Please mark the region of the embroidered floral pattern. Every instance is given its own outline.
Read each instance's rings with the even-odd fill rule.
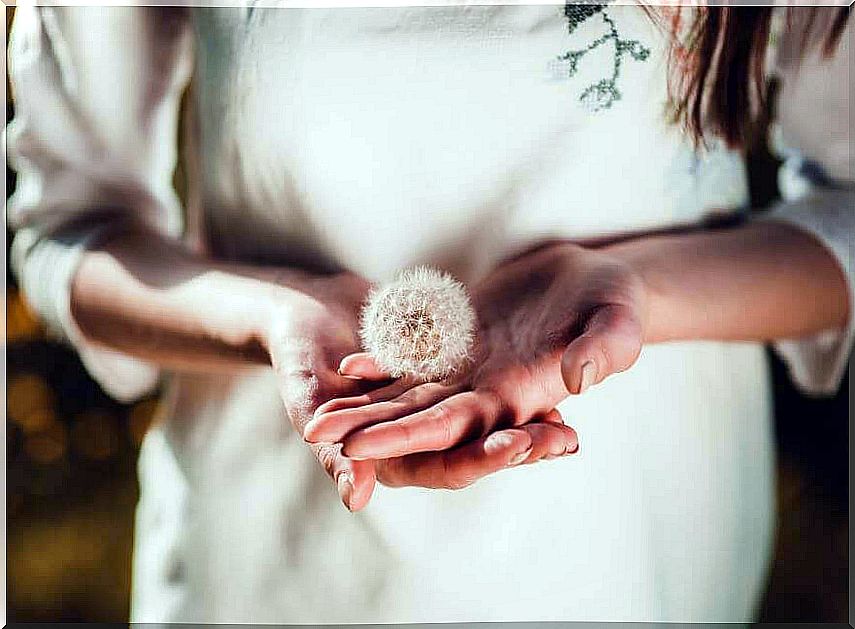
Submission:
[[[568,32],[572,34],[581,24],[599,14],[608,29],[606,33],[588,44],[585,48],[571,51],[559,56],[558,60],[568,63],[568,76],[573,77],[578,70],[580,62],[587,54],[601,46],[612,43],[614,47],[612,73],[587,87],[580,96],[580,101],[590,110],[594,112],[610,108],[622,95],[617,85],[619,80],[624,59],[627,54],[636,61],[646,61],[651,51],[637,40],[622,39],[613,20],[605,10],[606,4],[577,4],[567,1],[564,12],[568,22]]]

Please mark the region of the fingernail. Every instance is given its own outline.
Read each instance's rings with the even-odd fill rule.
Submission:
[[[509,466],[514,466],[519,464],[526,460],[532,451],[531,447],[526,450],[514,456],[509,462]]]
[[[577,442],[575,443],[567,444],[564,454],[565,456],[577,453],[579,449],[579,443]]]
[[[353,491],[353,480],[351,474],[348,472],[341,472],[337,478],[337,489],[342,502],[347,509],[351,510],[350,502]]]
[[[342,372],[340,366],[337,370],[338,375],[345,378],[353,380],[364,380],[361,376],[344,373]]]
[[[494,433],[487,438],[484,444],[484,449],[487,454],[491,454],[498,453],[513,444],[513,438],[511,435],[500,432],[498,433]]]
[[[597,374],[596,366],[594,362],[589,360],[582,365],[581,372],[581,382],[579,392],[581,394],[595,382]]]

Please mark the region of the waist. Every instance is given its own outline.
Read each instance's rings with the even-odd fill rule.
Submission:
[[[611,451],[641,427],[655,422],[663,432],[658,438],[706,439],[706,427],[732,424],[742,431],[765,432],[764,420],[745,422],[745,417],[766,418],[770,415],[770,388],[765,350],[761,344],[705,342],[670,343],[645,347],[636,364],[625,372],[613,376],[580,396],[569,396],[557,406],[568,424],[577,428],[583,441],[589,428],[609,435]],[[184,461],[192,468],[198,465],[228,468],[240,464],[240,458],[262,453],[290,452],[294,449],[308,449],[289,424],[279,394],[275,375],[270,368],[259,367],[240,375],[173,374],[167,382],[160,428],[171,443],[176,457]]]

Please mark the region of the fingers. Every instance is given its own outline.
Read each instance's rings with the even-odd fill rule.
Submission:
[[[431,383],[415,386],[410,382],[398,382],[392,385],[364,395],[330,401],[317,409],[314,419],[305,427],[304,438],[311,442],[338,442],[355,430],[375,424],[401,418],[422,410],[459,391],[461,387]]]
[[[331,437],[339,432],[337,425],[339,418],[339,412],[349,409],[358,409],[396,398],[413,388],[414,384],[410,382],[399,380],[387,386],[372,390],[356,395],[345,397],[335,397],[318,406],[313,414],[313,418],[307,423],[303,432],[303,438],[310,442],[332,442],[340,440]]]
[[[419,452],[445,450],[453,447],[467,440],[486,434],[504,419],[505,406],[495,394],[479,390],[454,395],[418,412],[398,420],[377,424],[358,431],[345,438],[343,452],[349,457],[356,459],[382,459],[402,456]]]
[[[540,421],[545,423],[549,423],[558,424],[564,426],[565,424],[563,419],[561,415],[557,409],[553,409],[547,413]]]
[[[374,465],[372,461],[354,461],[342,456],[340,444],[324,444],[311,447],[319,461],[335,483],[340,498],[345,507],[354,512],[358,511],[367,505],[373,492],[376,479]]]
[[[315,416],[349,408],[356,408],[396,398],[418,385],[411,380],[401,379],[382,387],[362,390],[356,395],[332,398],[317,408]]]
[[[359,378],[371,380],[386,380],[391,379],[389,374],[379,369],[370,354],[365,352],[351,354],[342,359],[338,369],[339,373],[346,377]]]
[[[626,370],[635,362],[641,350],[641,323],[632,307],[616,304],[611,304],[596,311],[589,320],[584,333],[572,341],[564,352],[561,363],[561,374],[568,391],[575,394],[582,393],[589,387],[600,382],[608,376]]]
[[[563,422],[543,421],[525,425],[520,428],[528,433],[532,442],[531,452],[522,463],[528,464],[550,459],[567,454],[574,454],[578,449],[578,438],[575,430],[563,424]]]
[[[499,431],[473,442],[448,451],[423,453],[379,461],[376,466],[377,480],[390,487],[416,486],[428,488],[461,489],[488,475],[523,463],[528,464],[554,457],[573,454],[578,451],[578,438],[571,428],[550,421]]]
[[[382,483],[391,487],[412,486],[446,489],[460,489],[469,485],[482,477],[518,463],[527,457],[532,446],[531,438],[527,432],[517,429],[510,429],[494,433],[484,438],[452,450],[435,453],[422,453],[378,462],[378,473]]]

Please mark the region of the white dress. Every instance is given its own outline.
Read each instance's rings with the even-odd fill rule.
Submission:
[[[352,269],[376,281],[417,262],[443,266],[467,281],[478,280],[498,258],[545,238],[602,236],[698,222],[710,211],[745,206],[746,180],[739,156],[717,148],[697,157],[678,131],[666,123],[664,36],[641,10],[628,5],[568,11],[557,5],[360,9],[284,9],[18,8],[10,55],[17,118],[9,125],[9,148],[20,180],[9,210],[15,228],[14,263],[30,303],[77,347],[91,372],[116,398],[133,400],[162,377],[166,385],[163,413],[144,441],[139,464],[141,489],[134,554],[132,621],[322,623],[553,620],[750,621],[763,591],[774,521],[771,401],[763,347],[746,343],[687,342],[646,347],[634,368],[559,406],[581,437],[580,455],[495,474],[459,492],[379,487],[369,507],[354,515],[343,509],[332,485],[285,417],[269,368],[239,376],[170,374],[88,343],[74,324],[68,306],[68,282],[83,249],[131,212],[225,260]],[[789,187],[803,195],[777,210],[827,242],[851,277],[852,191],[809,197],[805,185]],[[794,339],[784,348],[803,386],[818,393],[835,388],[847,356],[852,327],[813,339]],[[192,75],[195,126],[189,130],[191,190],[183,213],[172,186],[180,94]],[[817,155],[838,181],[853,179],[847,151]],[[828,141],[848,143],[848,118],[837,111],[820,121],[827,127],[846,121]],[[830,80],[820,107],[837,107],[849,95]],[[809,128],[799,145],[811,148]],[[805,130],[795,114],[790,129]]]

